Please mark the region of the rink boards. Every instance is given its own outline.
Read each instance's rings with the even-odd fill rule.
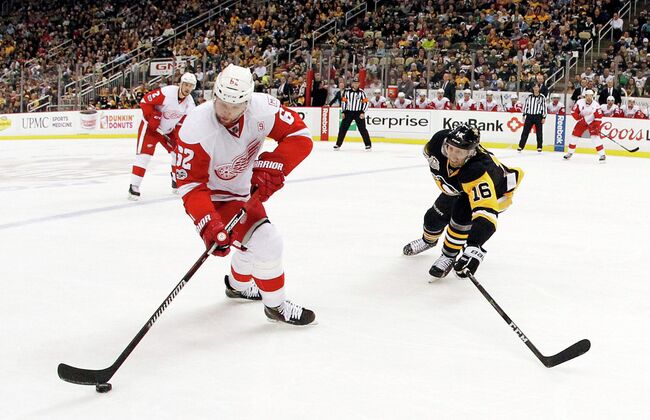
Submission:
[[[373,141],[423,144],[438,130],[452,128],[464,122],[477,126],[481,131],[481,140],[484,145],[495,148],[515,148],[522,134],[524,120],[521,113],[470,111],[448,111],[405,109],[369,109],[366,115],[367,127]],[[0,140],[135,138],[142,115],[139,109],[129,110],[102,110],[95,113],[73,111],[0,115]],[[608,153],[627,156],[650,157],[650,120],[615,118],[603,118],[602,135],[610,137],[629,148],[640,147],[639,153],[630,154],[609,140],[604,142]],[[312,133],[314,140],[335,140],[341,118],[341,108],[300,107],[294,109],[302,116]],[[561,116],[549,115],[543,129],[544,150],[563,151],[576,122],[571,116]],[[585,139],[578,144],[578,152],[594,153],[594,149],[589,139]],[[361,141],[354,122],[345,141]],[[528,148],[535,149],[535,133],[531,132],[528,141]]]

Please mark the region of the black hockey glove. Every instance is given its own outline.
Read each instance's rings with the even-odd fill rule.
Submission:
[[[462,255],[456,262],[454,265],[454,269],[459,277],[463,278],[467,277],[466,270],[474,274],[483,260],[486,253],[486,250],[479,246],[466,246]]]

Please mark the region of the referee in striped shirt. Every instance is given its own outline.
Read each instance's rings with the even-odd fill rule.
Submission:
[[[366,126],[365,117],[365,113],[369,105],[367,97],[364,91],[359,88],[359,81],[356,76],[352,82],[352,89],[348,88],[343,92],[341,101],[342,105],[343,119],[339,128],[339,132],[336,144],[333,150],[339,150],[345,138],[347,132],[353,120],[356,122],[358,130],[362,137],[366,150],[371,150],[371,141]]]
[[[543,133],[542,126],[545,122],[547,113],[546,110],[546,97],[540,93],[540,84],[533,84],[533,94],[528,97],[525,101],[523,109],[524,121],[524,126],[518,148],[519,152],[523,150],[526,144],[532,126],[535,126],[537,143],[537,151],[541,153],[543,145]]]

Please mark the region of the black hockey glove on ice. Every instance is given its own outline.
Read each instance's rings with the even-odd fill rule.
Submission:
[[[466,246],[462,255],[454,264],[454,269],[459,277],[463,278],[467,277],[466,270],[474,274],[475,274],[478,267],[483,260],[486,253],[486,250],[479,246]]]

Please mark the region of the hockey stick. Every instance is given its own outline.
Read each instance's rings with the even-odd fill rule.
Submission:
[[[639,147],[636,147],[632,149],[630,149],[618,142],[611,137],[601,132],[599,132],[600,136],[603,137],[607,138],[625,150],[631,153],[633,153],[639,150]]]
[[[76,384],[87,385],[95,385],[106,384],[113,376],[154,324],[163,312],[207,259],[212,252],[216,249],[216,242],[210,248],[203,252],[201,256],[194,264],[136,335],[119,356],[115,362],[107,368],[99,370],[84,369],[78,368],[61,363],[58,367],[58,375],[62,380]],[[246,215],[248,204],[258,196],[254,190],[249,200],[233,218],[229,222],[225,228],[226,232],[231,233],[236,224]]]
[[[551,356],[544,356],[517,326],[482,286],[471,272],[466,271],[466,273],[473,283],[504,320],[535,355],[548,369],[577,357],[587,352],[590,348],[591,344],[588,339],[583,339],[560,352]]]

